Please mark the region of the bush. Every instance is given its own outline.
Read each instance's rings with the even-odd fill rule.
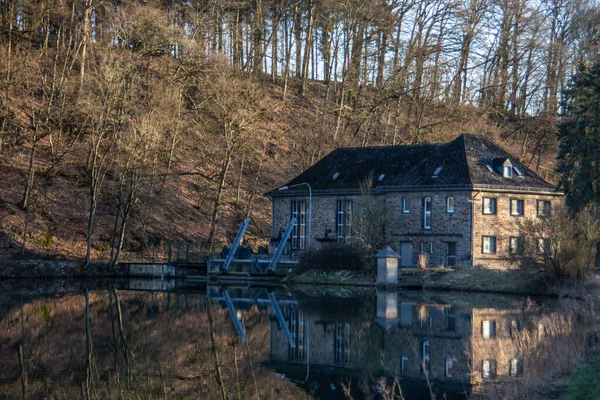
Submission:
[[[305,271],[309,269],[340,270],[347,270],[374,274],[376,270],[376,263],[375,254],[370,248],[365,246],[358,242],[349,243],[333,244],[321,248],[317,250],[308,250],[300,256],[300,261],[299,272]]]
[[[526,220],[519,225],[522,239],[522,247],[520,253],[513,256],[513,261],[520,268],[531,272],[543,278],[554,282],[566,279],[581,279],[586,277],[588,270],[595,267],[597,245],[600,241],[600,207],[590,205],[577,214],[570,214],[564,206],[558,207],[550,216],[533,220]]]

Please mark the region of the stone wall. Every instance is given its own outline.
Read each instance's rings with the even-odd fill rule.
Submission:
[[[509,240],[510,236],[519,236],[518,224],[526,218],[542,218],[537,216],[537,200],[551,200],[551,213],[562,201],[562,196],[552,195],[497,192],[474,192],[473,211],[474,218],[473,231],[473,249],[475,266],[482,266],[494,268],[504,268],[510,265]],[[492,254],[483,253],[483,236],[491,236],[496,238],[496,252]],[[517,199],[524,200],[524,211],[522,216],[511,215],[510,199]],[[496,213],[491,215],[483,213],[483,198],[496,198]]]
[[[550,200],[554,210],[563,199],[559,195],[458,191],[415,191],[413,192],[397,192],[375,196],[383,202],[387,216],[386,233],[386,242],[401,255],[401,242],[412,243],[412,260],[401,264],[417,265],[421,249],[425,250],[429,267],[447,265],[449,243],[456,243],[456,267],[472,267],[472,253],[474,257],[474,265],[495,268],[507,268],[509,257],[509,237],[518,235],[518,222],[524,218],[537,218],[537,200]],[[336,239],[336,214],[337,200],[353,200],[354,214],[358,213],[365,203],[365,196],[355,196],[315,195],[313,199],[311,243],[317,248],[324,244],[317,239],[325,237],[326,230],[330,230],[329,237]],[[308,213],[309,203],[308,195],[294,197],[273,197],[273,222],[272,231],[273,237],[277,237],[280,230],[284,231],[290,218],[291,200],[306,200]],[[482,254],[482,236],[496,236],[496,254]],[[524,199],[524,216],[513,216],[510,212],[510,198]],[[492,197],[496,199],[496,213],[492,215],[483,215],[483,197]],[[427,197],[431,198],[431,229],[425,229],[423,200]],[[447,212],[447,197],[454,197],[454,212]],[[403,209],[403,199],[406,199],[407,213]],[[472,218],[474,230],[471,237]]]
[[[400,252],[400,242],[411,242],[413,247],[413,260],[412,264],[416,265],[422,248],[426,251],[429,266],[435,266],[446,265],[447,259],[448,242],[456,242],[456,267],[470,267],[470,220],[471,216],[469,198],[470,200],[470,192],[460,191],[429,191],[427,192],[409,192],[391,193],[386,196],[386,207],[390,212],[387,232],[388,240],[394,249]],[[423,200],[427,197],[431,198],[431,229],[424,229],[424,213]],[[455,197],[454,212],[450,213],[447,210],[447,197]],[[408,213],[403,211],[403,198],[406,199]]]
[[[376,198],[383,202],[387,216],[386,233],[386,240],[395,251],[400,252],[400,242],[411,242],[413,247],[413,258],[410,265],[417,265],[422,242],[427,253],[429,266],[446,265],[448,242],[456,242],[456,266],[462,267],[470,266],[470,213],[469,192],[449,192],[433,191],[431,192],[410,192],[379,195]],[[326,230],[330,230],[329,237],[336,239],[336,224],[337,200],[353,200],[355,215],[364,205],[366,200],[365,196],[313,196],[312,227],[311,241],[317,249],[324,243],[317,240],[324,238]],[[305,200],[308,208],[308,196],[302,197],[273,197],[273,215],[272,236],[277,237],[284,230],[290,218],[291,200]],[[424,197],[430,197],[432,201],[431,230],[423,227],[423,201]],[[446,201],[449,196],[455,197],[454,213],[447,213]],[[402,198],[407,198],[408,214],[402,211]]]

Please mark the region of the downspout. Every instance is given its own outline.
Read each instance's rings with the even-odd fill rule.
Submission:
[[[471,268],[474,269],[474,205],[476,197],[481,194],[481,190],[477,191],[473,196],[473,192],[471,192],[471,196],[472,196],[470,201],[471,205],[471,211],[470,232],[470,239],[471,261]]]

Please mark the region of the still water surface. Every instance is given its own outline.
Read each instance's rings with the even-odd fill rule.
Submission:
[[[132,280],[107,282],[87,282],[29,281],[0,284],[0,398],[96,398],[307,399],[363,399],[386,398],[429,399],[528,398],[543,388],[549,376],[569,370],[571,361],[585,350],[585,329],[591,310],[583,303],[497,295],[410,291],[388,291],[360,288],[303,288],[223,286],[169,281]]]

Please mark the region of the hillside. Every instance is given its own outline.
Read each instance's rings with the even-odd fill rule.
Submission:
[[[350,91],[348,83],[276,76],[232,68],[225,58],[189,48],[184,58],[132,50],[96,41],[77,46],[61,32],[41,42],[33,31],[0,43],[0,59],[1,77],[0,98],[0,257],[20,255],[24,239],[28,255],[85,259],[91,220],[91,261],[104,261],[148,256],[153,239],[163,249],[167,243],[188,243],[197,248],[218,249],[232,240],[240,223],[248,214],[252,219],[246,242],[254,246],[266,244],[270,235],[270,202],[261,194],[283,183],[336,147],[448,141],[463,132],[486,133],[526,162],[543,177],[553,180],[554,139],[552,131],[555,119],[546,115],[514,117],[502,116],[488,107],[429,98],[420,98],[418,116],[414,113],[414,98],[398,94],[397,89],[363,82]]]

